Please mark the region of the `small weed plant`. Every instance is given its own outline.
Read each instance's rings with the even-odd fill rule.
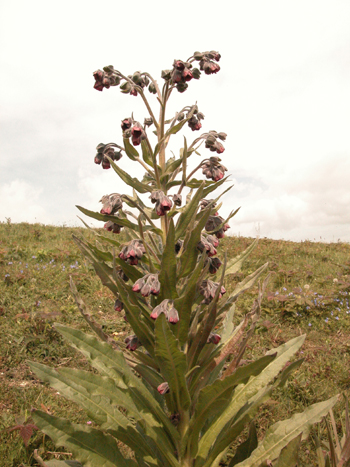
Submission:
[[[121,313],[134,332],[120,345],[92,318],[71,277],[71,289],[80,311],[94,333],[90,334],[57,323],[55,329],[86,357],[96,372],[69,368],[52,368],[36,362],[31,363],[32,370],[57,391],[86,410],[90,419],[89,424],[77,424],[44,411],[33,410],[33,423],[59,446],[63,446],[71,452],[75,461],[46,461],[47,466],[67,465],[97,467],[219,467],[225,459],[229,466],[249,467],[293,465],[301,440],[306,438],[312,425],[320,421],[335,404],[337,397],[315,404],[286,420],[275,423],[266,431],[264,439],[258,443],[254,420],[261,405],[269,399],[273,390],[284,385],[292,371],[299,367],[303,360],[290,361],[304,343],[305,335],[298,336],[251,362],[243,362],[242,358],[260,315],[261,305],[268,278],[258,281],[266,271],[268,264],[263,264],[235,285],[230,293],[226,293],[231,275],[239,273],[244,261],[256,246],[256,240],[234,258],[217,258],[217,248],[228,227],[228,222],[239,210],[232,211],[226,219],[220,216],[221,198],[231,187],[211,198],[212,193],[228,181],[220,157],[224,151],[225,132],[206,131],[189,143],[185,137],[177,156],[168,157],[168,142],[187,125],[196,134],[201,132],[204,116],[195,105],[185,106],[168,119],[166,115],[168,100],[177,92],[184,93],[190,84],[204,75],[215,75],[220,69],[218,51],[196,52],[186,61],[175,60],[171,69],[161,71],[162,87],[149,73],[139,72],[126,76],[110,65],[93,73],[97,91],[119,86],[122,93],[141,97],[149,113],[142,124],[131,115],[121,121],[122,143],[98,144],[95,162],[105,169],[112,168],[129,188],[129,194],[111,193],[101,197],[102,208],[99,213],[78,207],[86,215],[104,222],[105,233],[95,232],[97,238],[95,244],[74,236],[75,241],[105,286],[114,294],[114,312]],[[233,325],[236,300],[258,283],[257,296],[238,326]],[[141,181],[120,167],[122,156],[143,167],[145,174]],[[159,119],[153,112],[153,107],[146,96],[147,88],[159,109]],[[227,461],[227,453],[233,445],[234,451]],[[200,148],[211,157],[202,158]],[[246,442],[240,440],[250,428]],[[45,258],[48,252],[41,250],[40,257]],[[311,304],[308,296],[299,299]],[[200,163],[191,164],[199,155]]]

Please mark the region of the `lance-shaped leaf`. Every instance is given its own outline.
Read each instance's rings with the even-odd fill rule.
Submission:
[[[265,459],[276,459],[284,447],[302,432],[302,440],[307,438],[312,425],[321,421],[338,400],[338,395],[328,400],[314,404],[306,409],[304,412],[293,415],[290,419],[278,422],[271,426],[266,433],[264,439],[254,451],[249,458],[237,465],[237,467],[258,467]]]
[[[136,161],[138,157],[139,159],[139,154],[135,147],[130,143],[129,139],[125,138],[122,140],[124,141],[124,145],[125,151],[127,155],[131,160]]]
[[[195,409],[195,413],[190,423],[190,440],[191,452],[194,458],[197,450],[199,434],[207,420],[211,417],[215,416],[226,408],[234,388],[239,384],[245,384],[251,376],[255,376],[262,372],[267,365],[276,357],[271,355],[265,356],[254,362],[243,367],[238,368],[235,373],[223,380],[217,380],[212,384],[204,388],[200,391],[197,403]]]
[[[112,167],[119,176],[125,183],[133,188],[137,191],[141,193],[153,192],[153,188],[141,182],[136,178],[131,176],[117,165],[109,158],[108,158]]]
[[[187,204],[182,212],[179,217],[176,227],[175,239],[176,241],[183,236],[190,222],[197,211],[200,199],[202,199],[203,189],[203,184],[202,184],[191,201]]]
[[[225,182],[228,180],[229,176],[226,177],[217,182],[211,182],[210,185],[205,188],[204,188],[202,197],[205,198],[212,192],[214,191]]]
[[[44,412],[36,411],[32,415],[38,427],[54,441],[57,446],[63,446],[73,453],[74,457],[84,465],[88,465],[91,467],[137,467],[137,464],[132,459],[125,459],[119,450],[117,442],[111,435],[106,434],[99,430],[85,426],[71,423],[67,420],[52,416]]]
[[[144,455],[153,454],[149,447],[150,440],[146,437],[142,430],[137,430],[135,426],[118,410],[118,406],[122,406],[130,416],[139,421],[143,418],[130,396],[126,384],[124,389],[119,389],[111,378],[98,376],[89,372],[71,369],[61,369],[57,371],[47,366],[32,362],[30,366],[40,379],[49,382],[51,386],[58,391],[65,397],[77,403],[86,410],[90,418],[100,425],[102,429],[108,432],[130,447],[133,450],[140,450]]]
[[[177,407],[180,411],[188,409],[190,402],[190,398],[185,378],[186,370],[186,356],[178,347],[178,341],[169,327],[164,314],[162,313],[156,320],[155,330],[156,336],[155,354],[162,374],[164,378],[168,383],[171,391],[174,393],[174,397],[177,402]]]
[[[298,465],[299,452],[302,434],[301,433],[293,439],[282,449],[280,454],[274,467],[297,467]]]
[[[163,172],[160,178],[161,182],[162,181],[164,180],[166,176],[172,175],[178,168],[181,164],[182,162],[182,158],[181,158],[171,161],[169,160],[166,166],[164,173]]]
[[[291,340],[270,352],[277,354],[274,360],[260,373],[256,376],[252,376],[247,383],[237,386],[232,396],[227,402],[227,406],[223,413],[214,420],[211,425],[209,430],[203,435],[199,444],[199,450],[202,458],[206,459],[209,451],[212,445],[225,427],[233,418],[236,414],[244,405],[250,399],[273,380],[283,368],[293,355],[299,350],[305,339],[305,335],[301,335]]]
[[[166,299],[173,299],[177,298],[176,281],[177,283],[176,272],[176,254],[174,246],[175,244],[175,231],[174,222],[171,218],[169,225],[169,229],[166,240],[166,244],[163,252],[161,264],[161,268],[159,276],[159,280],[161,284],[160,295],[160,301]]]
[[[257,280],[266,269],[268,265],[268,261],[251,274],[247,276],[244,280],[237,284],[235,288],[231,293],[227,303],[233,303],[238,297],[240,295],[246,291],[253,287]]]
[[[152,158],[152,154],[150,153],[150,149],[148,145],[146,140],[142,140],[141,142],[142,154],[143,159],[146,163],[152,167],[154,167],[153,161]]]
[[[237,447],[234,457],[231,460],[228,467],[233,467],[240,462],[248,458],[255,448],[257,447],[258,443],[257,433],[255,425],[253,422],[251,422],[247,439]]]
[[[59,324],[55,324],[55,329],[61,333],[73,346],[89,359],[91,365],[104,375],[120,380],[121,375],[125,384],[127,384],[133,400],[138,408],[144,415],[145,420],[149,426],[164,426],[161,431],[165,429],[163,444],[168,447],[170,442],[175,446],[179,436],[177,431],[168,418],[158,403],[140,379],[131,370],[125,360],[123,353],[115,350],[107,343],[101,342],[94,337],[77,330]],[[165,437],[166,433],[169,435]]]
[[[83,466],[80,462],[72,460],[62,460],[52,459],[48,461],[45,461],[45,466],[50,467],[83,467]]]
[[[175,300],[174,305],[177,310],[179,310],[179,321],[177,324],[177,336],[181,346],[185,343],[188,337],[188,332],[189,326],[191,319],[191,313],[196,291],[198,278],[201,274],[203,270],[205,256],[203,255],[190,276],[183,292],[179,298]]]
[[[185,277],[190,274],[191,274],[196,265],[197,259],[199,252],[197,246],[200,240],[201,233],[211,213],[209,208],[204,214],[190,234],[189,240],[186,242],[185,249],[180,258],[181,264],[179,275],[179,277]]]
[[[237,273],[241,268],[243,264],[243,263],[257,245],[258,239],[257,239],[252,242],[250,246],[240,254],[234,258],[230,259],[228,262],[226,271],[226,275],[233,274]]]
[[[83,219],[78,216],[77,216],[85,226],[87,228],[96,236],[102,240],[103,240],[114,245],[115,246],[119,247],[120,246],[120,242],[112,238],[102,235],[99,233],[93,228],[88,225]]]

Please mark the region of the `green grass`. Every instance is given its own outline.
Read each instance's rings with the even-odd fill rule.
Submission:
[[[87,329],[78,311],[69,288],[69,275],[73,277],[79,292],[97,320],[104,326],[105,331],[121,342],[129,332],[128,324],[113,309],[114,298],[109,290],[102,286],[90,265],[86,263],[72,239],[72,234],[93,240],[93,233],[86,229],[25,224],[0,223],[0,434],[0,467],[16,467],[20,465],[37,465],[33,455],[34,449],[38,449],[44,460],[54,457],[49,452],[57,451],[51,441],[36,430],[26,448],[17,430],[9,432],[9,428],[30,419],[31,407],[45,408],[52,413],[82,423],[88,422],[86,415],[76,406],[36,379],[27,366],[27,360],[33,360],[55,366],[68,366],[87,369],[88,365],[84,359],[63,341],[53,327],[55,321]],[[299,243],[261,239],[257,247],[245,263],[241,272],[230,278],[230,282],[225,284],[227,291],[231,290],[235,283],[267,261],[272,273],[266,296],[263,301],[262,317],[254,337],[250,342],[244,359],[249,360],[301,333],[307,333],[306,342],[299,356],[306,360],[285,388],[276,392],[271,400],[261,408],[258,418],[259,437],[263,434],[268,425],[277,420],[287,418],[311,404],[348,390],[350,386],[349,340],[350,322],[350,245],[343,243],[324,244],[306,241]],[[221,240],[220,252],[227,250],[229,258],[243,251],[254,239],[233,237]],[[237,323],[242,314],[249,310],[258,291],[254,288],[237,302]],[[316,465],[312,442],[307,440],[303,453],[303,465]],[[339,419],[342,408],[339,403],[336,412]]]

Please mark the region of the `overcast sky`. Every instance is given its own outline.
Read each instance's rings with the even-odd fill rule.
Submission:
[[[141,123],[147,115],[140,98],[122,94],[115,88],[99,92],[93,89],[92,72],[110,63],[126,75],[138,70],[148,71],[161,83],[160,70],[170,68],[174,59],[186,60],[194,51],[217,50],[222,54],[219,74],[191,81],[185,94],[173,93],[168,115],[196,102],[205,116],[203,130],[225,131],[228,135],[222,159],[235,186],[225,197],[221,216],[240,206],[241,210],[230,222],[232,235],[257,236],[295,240],[350,241],[350,0],[278,0],[154,1],[149,1],[31,0],[1,0],[0,5],[0,93],[1,101],[0,132],[0,221],[27,222],[61,225],[79,225],[77,204],[96,211],[102,207],[98,202],[102,195],[114,192],[130,193],[130,189],[122,185],[113,170],[104,170],[93,162],[96,144],[121,141],[120,120],[133,114]],[[142,172],[125,155],[119,163],[123,169],[141,176]],[[172,147],[177,155],[183,140],[181,134],[173,138]],[[157,100],[146,91],[158,114]],[[187,130],[189,140],[199,134]],[[203,149],[202,158],[212,154]]]

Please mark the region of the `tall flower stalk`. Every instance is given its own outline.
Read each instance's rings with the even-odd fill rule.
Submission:
[[[177,92],[184,93],[192,80],[219,72],[220,55],[217,51],[196,52],[186,61],[174,60],[172,68],[161,71],[162,86],[146,71],[126,76],[110,65],[94,72],[95,90],[119,86],[122,93],[142,98],[148,113],[142,124],[131,115],[121,121],[121,143],[98,144],[94,161],[105,169],[113,168],[122,181],[132,189],[128,194],[113,193],[102,196],[100,213],[77,206],[81,212],[104,223],[106,235],[95,232],[99,240],[95,245],[74,237],[76,243],[95,269],[102,282],[114,295],[114,310],[129,323],[132,332],[123,345],[116,343],[91,316],[71,279],[71,288],[79,309],[96,336],[57,324],[56,329],[84,354],[101,375],[90,372],[61,368],[57,370],[32,362],[32,370],[68,398],[80,404],[99,428],[77,425],[37,410],[33,414],[34,422],[59,445],[66,446],[80,463],[87,466],[166,467],[217,467],[275,387],[285,383],[291,370],[300,365],[301,360],[285,366],[301,346],[305,336],[298,337],[244,367],[241,362],[246,346],[259,318],[261,302],[268,278],[259,284],[259,292],[251,310],[237,327],[232,324],[238,297],[253,286],[267,269],[267,263],[236,285],[229,295],[224,287],[255,246],[256,241],[234,259],[218,258],[217,249],[229,226],[228,222],[239,210],[234,210],[225,218],[219,215],[221,197],[231,186],[212,199],[210,194],[227,183],[226,170],[219,157],[223,152],[227,133],[214,131],[204,132],[188,144],[186,137],[178,156],[168,157],[169,140],[187,125],[196,133],[202,129],[204,117],[196,104],[184,107],[168,119],[166,113],[168,100]],[[284,455],[283,449],[298,436],[306,436],[312,424],[321,419],[335,403],[334,399],[309,407],[305,413],[295,415],[283,425],[274,424],[261,444],[257,444],[255,431],[251,424],[248,443],[241,444],[228,462],[229,466],[258,466]],[[146,169],[141,181],[121,168],[123,155]],[[202,143],[207,154],[189,173],[189,158],[198,154]],[[158,121],[146,93],[146,89],[156,97],[159,113]],[[129,447],[129,454],[120,452],[118,440]],[[153,132],[158,140],[152,145]]]

